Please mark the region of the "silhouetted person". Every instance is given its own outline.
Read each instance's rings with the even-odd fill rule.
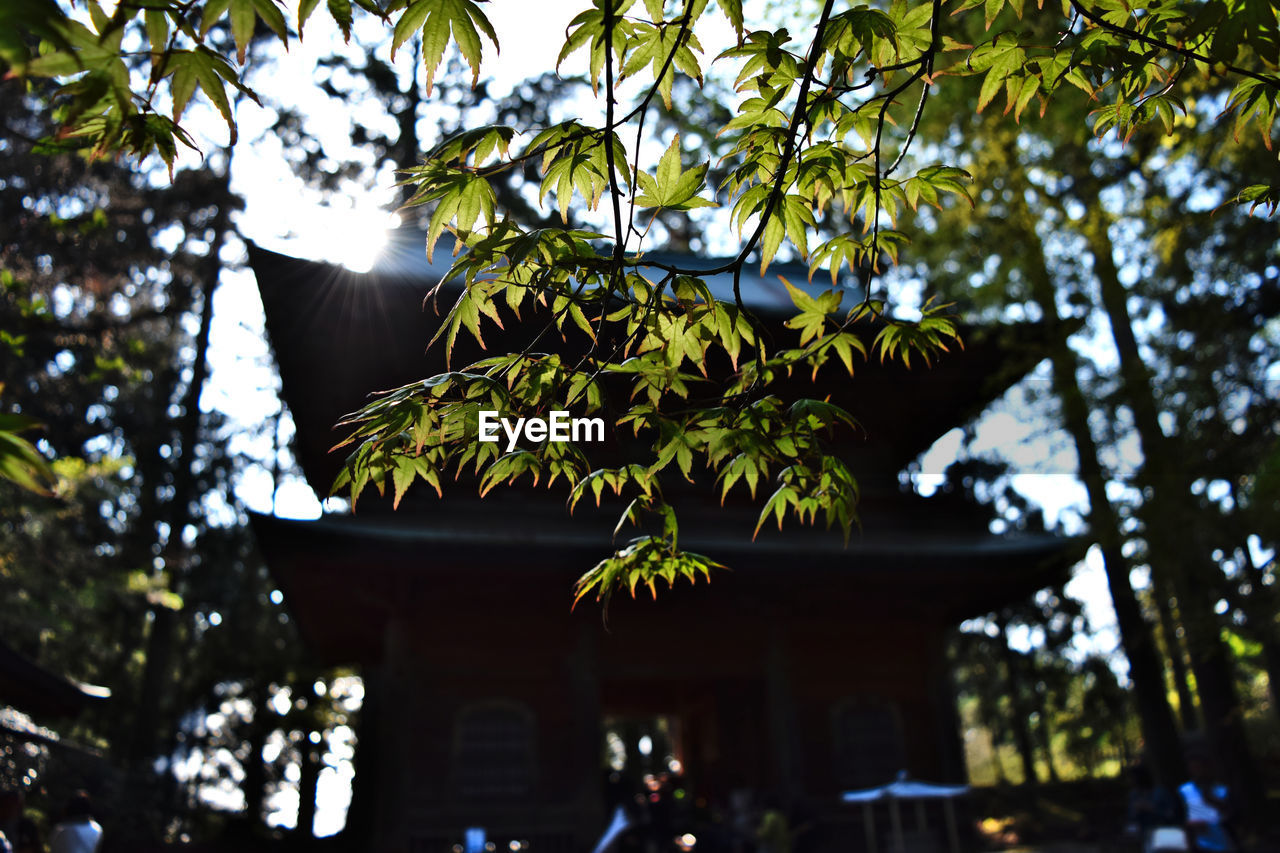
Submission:
[[[1231,831],[1230,822],[1234,816],[1228,788],[1216,778],[1211,757],[1202,747],[1187,754],[1187,764],[1190,780],[1181,786],[1179,790],[1185,809],[1187,831],[1193,850],[1220,853],[1238,850]]]
[[[791,849],[790,829],[787,818],[783,812],[779,799],[775,796],[770,796],[765,799],[763,813],[758,827],[756,831],[757,849],[760,853],[790,853]]]
[[[97,853],[102,841],[103,829],[92,817],[92,803],[87,793],[81,791],[73,796],[66,807],[64,820],[56,825],[50,835],[50,853]]]
[[[1130,786],[1128,812],[1128,819],[1141,844],[1146,845],[1151,833],[1158,827],[1181,825],[1180,810],[1174,798],[1166,788],[1156,784],[1150,769],[1140,762],[1129,769]]]

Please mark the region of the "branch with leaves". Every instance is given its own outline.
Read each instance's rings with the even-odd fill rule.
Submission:
[[[39,424],[31,418],[18,414],[0,414],[0,478],[8,481],[37,494],[52,495],[58,479],[48,461],[29,441],[22,437],[20,433],[38,428]]]
[[[858,483],[835,452],[834,431],[853,425],[849,413],[827,401],[787,399],[785,382],[796,371],[852,374],[860,358],[928,361],[958,338],[946,308],[926,301],[919,321],[902,321],[877,290],[877,280],[909,240],[900,223],[907,211],[969,200],[970,176],[954,164],[929,162],[916,139],[934,88],[976,80],[980,112],[1004,94],[1005,114],[1018,123],[1033,102],[1086,96],[1079,120],[1123,140],[1153,121],[1171,130],[1187,107],[1175,93],[1185,75],[1226,76],[1238,82],[1225,101],[1236,137],[1253,125],[1270,148],[1280,105],[1279,40],[1275,0],[1243,5],[1075,0],[1030,9],[1022,0],[897,0],[841,8],[823,1],[800,35],[747,20],[740,0],[719,0],[715,8],[734,31],[734,43],[708,61],[698,34],[711,0],[594,0],[568,24],[560,64],[584,52],[590,84],[602,103],[603,123],[576,120],[544,128],[477,126],[444,140],[404,175],[415,205],[429,205],[427,253],[449,232],[457,255],[439,291],[458,293],[432,344],[443,347],[450,371],[383,395],[347,419],[348,467],[334,488],[392,490],[396,503],[417,479],[440,491],[446,478],[470,470],[485,490],[520,479],[567,484],[570,509],[589,491],[599,502],[607,492],[628,500],[618,529],[635,524],[641,532],[580,580],[576,598],[707,576],[715,561],[681,550],[676,515],[664,496],[664,479],[710,477],[722,494],[772,483],[757,523],[823,520],[848,532],[857,519]],[[121,2],[109,16],[90,0],[80,18],[51,0],[13,0],[0,15],[0,57],[13,75],[54,77],[62,82],[61,135],[99,154],[156,152],[170,165],[178,143],[192,144],[179,122],[198,90],[236,130],[227,93],[240,88],[249,41],[263,31],[287,45],[293,33],[278,0],[157,0],[144,6]],[[428,90],[452,44],[478,81],[488,44],[498,50],[497,33],[479,0],[328,0],[327,10],[347,37],[356,13],[374,16],[390,27],[392,52],[420,36]],[[477,442],[480,410],[522,416],[561,410],[607,415],[619,432],[630,431],[629,458],[597,468],[587,447],[549,442],[503,455],[496,444]],[[673,109],[677,81],[700,87],[710,75],[730,78],[739,99],[732,119],[720,130],[722,183],[708,187],[711,158],[687,149],[681,135],[656,136],[653,112]],[[700,264],[652,257],[654,221],[723,215],[740,240],[730,260]],[[758,263],[761,276],[781,254],[831,276],[831,289],[786,284],[792,315],[769,322],[754,314],[740,287],[747,262]],[[560,227],[530,227],[499,203],[492,181],[529,163],[539,164],[538,204],[556,204]],[[484,345],[520,326],[519,348],[457,367],[451,363],[460,333]],[[1273,181],[1241,189],[1237,200],[1274,209],[1280,186]],[[293,16],[298,38],[319,0],[300,0]],[[732,298],[716,298],[707,280],[732,275]],[[135,92],[131,63],[149,63],[146,87]],[[538,349],[553,332],[566,341],[555,353]],[[126,55],[129,44],[148,44],[146,55]],[[10,20],[31,36],[7,33]]]

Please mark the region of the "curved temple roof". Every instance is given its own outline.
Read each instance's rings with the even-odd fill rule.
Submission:
[[[749,308],[765,313],[791,310],[794,306],[781,279],[816,295],[833,287],[829,273],[819,271],[811,282],[807,265],[792,263],[773,263],[763,276],[756,264],[746,264],[739,278],[739,288],[743,303]],[[425,235],[421,231],[406,228],[393,232],[372,271],[382,276],[400,276],[435,283],[442,279],[454,261],[449,235],[442,236],[429,262],[425,255]],[[693,269],[714,269],[726,264],[731,258],[708,258],[663,251],[645,252],[643,258],[654,263]],[[733,276],[729,273],[720,273],[702,278],[716,300],[734,301]],[[861,291],[846,286],[842,280],[834,287],[847,293],[846,308],[854,304],[853,299],[861,299]],[[644,267],[654,274],[645,276],[656,279],[664,274],[658,267]]]
[[[108,688],[84,684],[56,674],[40,666],[0,641],[0,701],[30,714],[57,716],[73,716],[89,705],[110,697]]]
[[[250,260],[258,279],[270,337],[282,376],[282,395],[292,411],[298,432],[294,450],[309,481],[318,493],[327,494],[344,456],[329,451],[341,436],[331,428],[346,414],[364,405],[373,392],[407,384],[446,370],[441,347],[425,350],[452,297],[446,291],[434,305],[423,301],[452,262],[446,247],[438,246],[432,263],[427,261],[421,232],[407,232],[397,236],[381,261],[366,275],[328,264],[297,259],[250,246]],[[973,417],[1040,360],[1039,327],[1026,324],[996,329],[963,329],[963,347],[953,347],[928,369],[872,359],[856,367],[852,380],[831,366],[812,384],[803,376],[790,383],[798,396],[831,397],[857,418],[865,433],[849,447],[861,471],[873,470],[886,483],[945,432]],[[768,321],[778,323],[778,337],[790,333],[780,327],[792,305],[778,276],[819,291],[831,282],[821,272],[810,286],[804,266],[772,265],[767,276],[743,271],[743,298]],[[520,344],[509,336],[486,332],[487,352],[460,336],[453,359],[456,366]],[[716,261],[656,253],[654,259],[709,269]],[[732,278],[726,275],[711,278],[712,291],[731,299]]]
[[[986,515],[961,502],[922,498],[901,491],[896,474],[941,435],[975,415],[1041,359],[1038,326],[964,330],[964,345],[944,354],[928,370],[872,360],[828,381],[796,377],[795,396],[831,396],[859,419],[864,431],[844,446],[863,487],[862,524],[847,547],[839,533],[789,524],[783,531],[765,528],[752,540],[758,506],[720,505],[688,494],[677,497],[681,546],[731,565],[728,581],[716,585],[719,602],[797,594],[796,607],[877,614],[912,605],[951,622],[983,612],[1063,578],[1079,544],[1051,535],[995,536],[988,531]],[[495,493],[480,501],[466,484],[453,484],[445,499],[408,497],[398,514],[362,498],[359,515],[297,521],[253,516],[260,545],[313,652],[335,663],[377,657],[386,618],[407,600],[438,599],[449,613],[472,612],[492,590],[514,583],[522,590],[555,589],[549,610],[565,611],[572,580],[614,548],[612,530],[621,506],[598,512],[584,504],[569,519],[560,493]],[[282,392],[297,425],[296,451],[309,482],[323,495],[341,464],[333,423],[365,402],[370,392],[413,382],[446,369],[439,352],[423,352],[440,318],[422,300],[451,262],[443,249],[428,264],[420,236],[402,236],[368,275],[250,247],[282,380]],[[772,267],[769,276],[744,276],[744,294],[767,321],[781,324],[791,303],[775,273],[804,280],[806,270]],[[484,355],[459,339],[459,364]],[[707,267],[714,261],[666,256],[662,261]],[[495,334],[489,352],[512,342]],[[712,281],[713,288],[732,287],[727,281]]]

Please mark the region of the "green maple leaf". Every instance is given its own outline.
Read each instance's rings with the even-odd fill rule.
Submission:
[[[409,4],[394,27],[392,55],[416,32],[421,31],[423,60],[427,70],[427,94],[431,93],[435,74],[450,38],[450,33],[473,73],[472,86],[478,81],[482,51],[481,32],[498,48],[498,41],[491,23],[474,0],[417,0]]]
[[[718,205],[712,200],[697,197],[697,193],[703,188],[709,163],[705,163],[683,172],[680,165],[680,137],[677,133],[660,160],[655,176],[640,172],[637,177],[641,192],[634,201],[640,208],[664,208],[672,210],[687,210],[699,207],[713,207]]]

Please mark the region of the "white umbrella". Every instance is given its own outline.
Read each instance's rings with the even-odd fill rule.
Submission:
[[[863,804],[868,846],[871,853],[875,853],[877,847],[875,838],[873,804],[886,799],[889,803],[895,853],[904,853],[905,849],[899,802],[903,800],[915,800],[918,827],[921,832],[926,832],[924,801],[934,799],[942,799],[946,819],[950,846],[953,853],[958,853],[959,843],[953,804],[954,799],[969,792],[969,785],[939,785],[910,779],[906,771],[900,771],[896,779],[888,784],[873,788],[846,792],[841,795],[842,802]]]

